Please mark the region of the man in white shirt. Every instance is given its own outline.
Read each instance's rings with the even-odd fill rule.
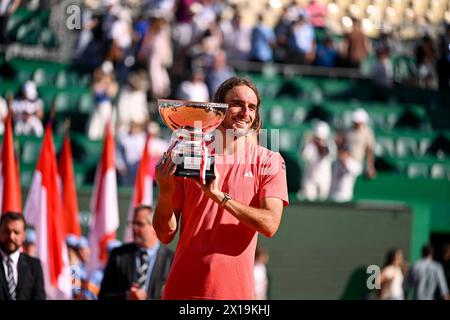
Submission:
[[[333,166],[333,172],[332,183],[330,191],[330,198],[334,201],[338,202],[342,202],[351,201],[353,197],[354,186],[356,181],[357,176],[361,175],[362,167],[361,162],[359,162],[351,156],[348,145],[343,144],[338,149],[338,157],[336,161]]]
[[[43,101],[38,97],[38,93],[36,85],[33,81],[27,81],[23,87],[22,91],[23,97],[14,101],[12,109],[15,123],[14,130],[17,135],[34,135],[39,137],[43,135],[44,132],[42,122],[44,105],[43,107]]]
[[[0,269],[0,300],[43,300],[46,298],[43,278],[43,273],[40,260],[20,252],[20,248],[25,240],[25,228],[26,224],[22,214],[13,212],[6,212],[1,216],[0,225],[0,253],[2,265]]]
[[[205,102],[209,101],[209,95],[208,88],[205,82],[205,77],[203,71],[200,69],[195,69],[190,80],[183,81],[180,85],[178,90],[177,97],[179,99],[193,101]]]
[[[146,70],[141,70],[132,73],[128,77],[127,84],[121,92],[118,103],[118,131],[125,134],[129,131],[131,122],[146,122],[149,117],[147,98],[147,92],[150,88],[150,84]]]
[[[307,142],[302,152],[301,157],[304,162],[304,166],[302,184],[302,189],[299,194],[299,198],[305,198],[310,201],[321,200],[327,199],[330,190],[331,180],[331,167],[335,154],[334,147],[329,140],[330,129],[327,123],[320,121],[315,125],[313,136],[311,140]]]

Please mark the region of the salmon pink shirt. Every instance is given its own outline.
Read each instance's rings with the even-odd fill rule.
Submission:
[[[171,271],[164,288],[163,299],[243,299],[248,300],[254,298],[254,285],[253,276],[254,258],[257,241],[257,231],[244,225],[230,213],[206,196],[193,179],[177,177],[173,200],[173,208],[182,212],[180,220],[180,235]],[[254,144],[246,145],[246,151],[234,156],[215,155],[216,168],[219,174],[219,186],[223,192],[229,193],[233,199],[249,206],[259,208],[261,199],[268,197],[281,198],[284,206],[288,205],[288,196],[285,164],[280,154]]]

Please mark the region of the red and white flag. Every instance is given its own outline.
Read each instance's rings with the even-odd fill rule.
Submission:
[[[20,184],[18,163],[15,157],[14,150],[12,125],[11,114],[9,111],[6,119],[5,128],[1,150],[0,169],[0,206],[2,214],[9,211],[22,213],[21,187]]]
[[[48,299],[70,299],[72,295],[71,290],[71,280],[67,249],[65,241],[64,220],[61,199],[58,186],[58,171],[51,124],[47,125],[40,153],[27,199],[24,210],[24,214],[27,222],[35,227],[37,237],[36,241],[37,255],[41,261],[43,270],[45,287]]]
[[[91,250],[91,254],[88,266],[88,272],[96,270],[104,266],[107,261],[107,245],[108,241],[116,238],[116,231],[119,226],[119,214],[117,192],[117,182],[115,164],[115,142],[111,132],[109,123],[106,128],[102,153],[100,162],[97,168],[91,202],[91,218],[89,236],[89,241]]]
[[[132,221],[134,213],[134,208],[140,205],[152,205],[153,201],[153,178],[151,170],[150,152],[151,136],[147,135],[145,146],[143,150],[137,173],[135,179],[135,184],[133,193],[129,208],[127,217],[127,221]],[[132,233],[132,227],[127,224],[124,234],[123,241],[126,242],[133,242]]]
[[[78,204],[74,174],[73,161],[69,134],[67,134],[64,138],[59,160],[58,165],[58,169],[61,182],[62,205],[65,227],[65,235],[73,234],[81,237],[81,230],[78,215]]]

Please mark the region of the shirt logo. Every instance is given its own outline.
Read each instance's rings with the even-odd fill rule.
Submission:
[[[250,171],[244,173],[244,177],[249,177],[250,178],[254,177],[252,172]]]

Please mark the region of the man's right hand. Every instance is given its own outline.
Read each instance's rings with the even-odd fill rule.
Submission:
[[[133,284],[130,288],[130,289],[127,293],[127,300],[146,300],[147,298],[147,292],[142,289],[138,287],[136,286],[138,285]]]
[[[169,151],[163,154],[163,156],[157,165],[155,171],[155,176],[159,189],[160,194],[164,194],[171,193],[174,189],[175,185],[174,174],[176,169],[176,165],[172,162],[171,157],[171,152]]]

